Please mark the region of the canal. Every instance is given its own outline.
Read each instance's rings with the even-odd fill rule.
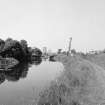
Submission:
[[[15,67],[10,71],[6,72],[2,71],[0,71],[0,105],[28,105],[34,101],[36,100],[39,95],[40,92],[44,89],[50,85],[51,81],[55,80],[60,74],[63,70],[64,68],[62,63],[58,62],[45,61],[41,59],[40,60],[29,62],[31,63],[24,63],[20,64]]]

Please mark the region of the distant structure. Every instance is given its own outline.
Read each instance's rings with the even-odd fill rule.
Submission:
[[[68,56],[70,52],[71,54],[71,47],[72,37],[70,37],[69,40],[69,45],[67,53]]]
[[[43,55],[47,55],[47,47],[43,47]]]
[[[52,55],[52,52],[50,48],[47,52],[49,54],[47,55]]]
[[[103,51],[92,50],[91,51],[90,49],[89,54],[99,54]]]

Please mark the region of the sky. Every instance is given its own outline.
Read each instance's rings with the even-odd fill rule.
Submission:
[[[105,49],[105,0],[0,0],[0,38],[4,39],[4,40],[9,37],[18,40],[24,39],[28,41],[29,46],[33,46],[37,47],[41,49],[46,46],[48,49],[55,50],[59,49],[68,50],[68,48],[69,38],[72,37],[72,41],[71,48],[76,50],[85,52],[93,49],[94,50],[101,50]]]

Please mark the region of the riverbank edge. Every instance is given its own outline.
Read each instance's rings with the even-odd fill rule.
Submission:
[[[52,82],[50,87],[49,87],[41,93],[39,98],[38,103],[37,105],[100,105],[98,104],[102,103],[102,97],[105,97],[105,85],[103,86],[104,82],[105,83],[103,80],[103,77],[105,81],[105,77],[105,71],[99,66],[88,60],[82,58],[78,56],[73,56],[59,55],[55,57],[55,60],[63,63],[65,70],[61,73],[60,77],[57,78],[57,80]],[[97,80],[96,82],[97,77],[102,81]],[[94,83],[94,78],[96,83],[95,84]],[[95,74],[97,75],[93,76],[95,72]],[[102,77],[102,78],[100,77],[101,75]],[[92,81],[93,83],[93,85],[92,85]],[[91,87],[88,86],[91,85],[93,86],[89,86]],[[94,84],[95,87],[93,87]],[[102,89],[102,91],[99,90]],[[91,77],[91,81],[90,79]],[[89,84],[88,83],[89,81]]]

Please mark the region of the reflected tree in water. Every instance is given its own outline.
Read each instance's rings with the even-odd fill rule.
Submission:
[[[2,71],[1,69],[0,74],[0,84],[4,82],[5,80],[12,81],[17,81],[21,78],[25,78],[27,76],[28,70],[29,66],[28,68],[28,63],[23,63],[19,64],[12,68],[11,70],[7,71]]]
[[[55,62],[57,61],[53,58],[57,55],[53,55],[49,57],[49,61],[54,62]]]
[[[19,80],[27,77],[28,71],[30,66],[35,65],[40,65],[42,61],[42,59],[40,58],[36,58],[30,61],[31,62],[27,62],[21,63],[19,64],[7,71],[1,70],[0,71],[0,84],[4,82],[6,80],[14,82],[19,81]]]
[[[30,63],[33,65],[40,65],[42,61],[42,58],[40,57],[34,57],[31,61]]]
[[[5,72],[6,79],[9,81],[17,81],[21,78],[25,78],[27,76],[28,70],[29,66],[28,68],[28,63],[22,63],[14,67],[11,71]]]
[[[5,80],[5,76],[3,72],[0,72],[0,84],[2,84]]]

